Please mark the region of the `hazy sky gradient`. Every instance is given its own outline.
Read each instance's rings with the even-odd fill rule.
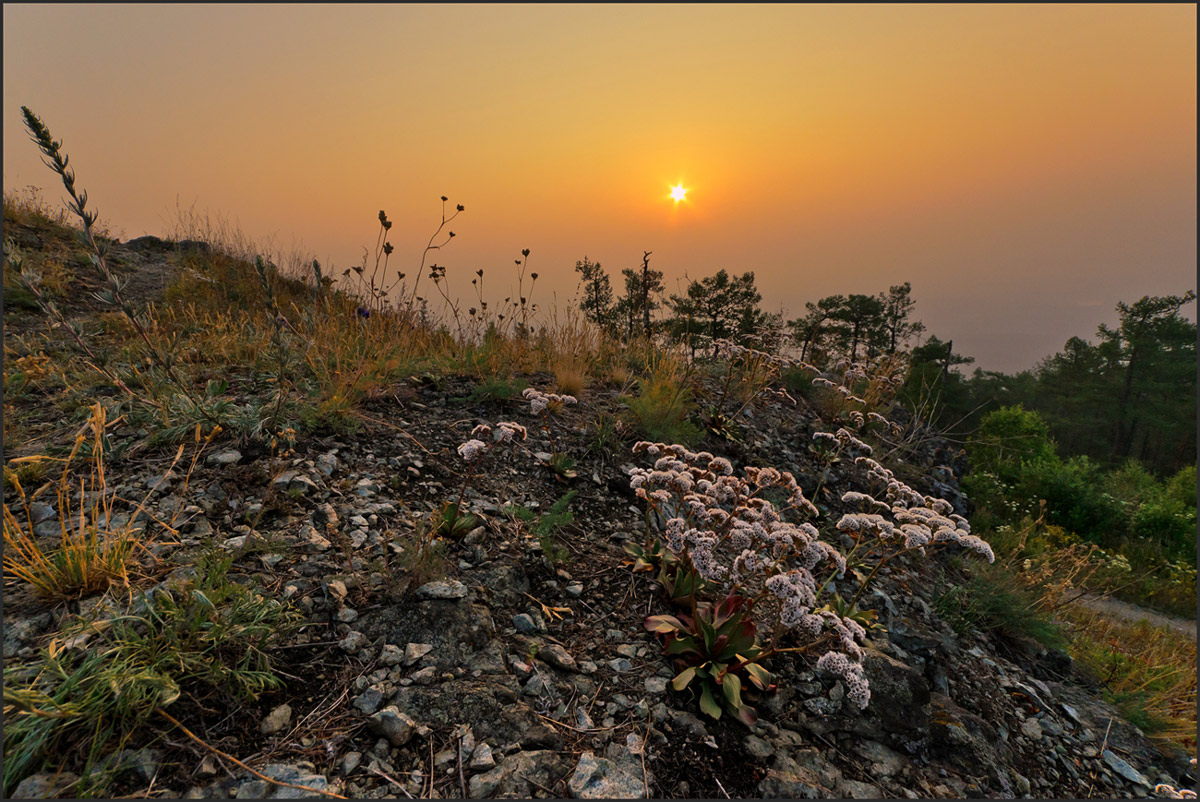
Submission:
[[[799,316],[805,303],[833,293],[872,293],[911,280],[919,320],[986,369],[1019,370],[1115,318],[1115,302],[1196,287],[1196,6],[1168,6],[213,6],[4,5],[4,188],[40,185],[52,200],[63,195],[21,127],[20,105],[33,107],[64,147],[104,222],[129,237],[169,230],[177,203],[225,215],[252,238],[304,246],[340,273],[375,242],[380,208],[395,222],[393,263],[412,273],[439,218],[439,195],[465,205],[452,245],[437,256],[455,290],[466,294],[474,269],[485,268],[492,302],[515,277],[511,261],[530,247],[530,269],[541,273],[533,301],[565,303],[577,286],[573,265],[586,254],[617,278],[649,249],[672,291],[681,277],[754,269],[766,308]],[[679,208],[666,193],[679,180],[691,190]]]

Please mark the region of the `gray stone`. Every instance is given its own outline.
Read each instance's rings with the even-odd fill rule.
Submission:
[[[870,772],[873,777],[887,778],[899,773],[907,761],[901,754],[878,742],[867,740],[857,742],[854,746],[856,752],[871,763]]]
[[[358,619],[358,614],[356,610],[347,606],[344,606],[339,609],[335,615],[336,620],[343,623],[351,623]]]
[[[385,666],[396,666],[405,661],[405,654],[400,650],[398,646],[390,644],[384,644],[381,650],[379,658],[381,664]]]
[[[398,709],[395,705],[391,705],[371,716],[368,720],[368,726],[373,732],[386,738],[393,746],[402,747],[410,741],[416,729],[416,722]]]
[[[655,695],[665,693],[668,683],[668,679],[664,677],[653,676],[645,678],[644,682],[644,686],[647,693]]]
[[[754,735],[747,735],[743,742],[746,751],[754,757],[761,759],[767,758],[772,754],[774,750],[771,744],[759,737]]]
[[[261,733],[268,735],[278,733],[290,724],[292,716],[292,710],[291,706],[285,703],[274,708],[262,721],[259,728]]]
[[[37,525],[57,518],[57,514],[54,508],[45,502],[35,501],[30,504],[29,512],[32,524]],[[36,776],[44,776],[42,775],[33,775]]]
[[[566,585],[565,591],[568,596],[572,598],[580,598],[583,592],[583,585],[579,582],[571,582]]]
[[[472,771],[489,771],[497,765],[490,745],[486,743],[479,743],[475,748],[466,767]]]
[[[629,659],[623,658],[617,658],[609,661],[608,664],[612,670],[621,673],[631,671],[633,667]]]
[[[225,466],[231,465],[239,462],[242,458],[241,452],[233,448],[210,454],[206,459],[206,463],[210,465]]]
[[[357,751],[350,751],[344,755],[341,768],[343,776],[347,776],[353,772],[361,763],[363,754]]]
[[[14,790],[11,798],[17,799],[28,798],[57,798],[61,792],[78,781],[79,776],[69,772],[62,772],[58,774],[35,774],[27,777],[18,784]]]
[[[354,700],[353,705],[359,710],[365,714],[369,715],[375,713],[379,708],[382,703],[383,696],[378,688],[372,686],[368,688]]]
[[[542,628],[540,628],[531,616],[525,613],[521,613],[513,616],[513,623],[518,632],[525,634],[534,634],[542,631]]]
[[[1039,741],[1043,736],[1042,727],[1038,720],[1034,718],[1027,718],[1021,725],[1020,729],[1022,734],[1026,737],[1034,741]]]
[[[468,786],[468,797],[472,799],[490,798],[504,777],[504,769],[499,766],[483,774],[477,774],[471,777]]]
[[[433,581],[419,587],[415,593],[418,598],[429,600],[457,600],[465,598],[468,593],[468,589],[462,582],[455,580],[449,581]]]
[[[567,786],[573,798],[580,799],[631,799],[644,798],[647,794],[646,785],[640,773],[635,775],[623,764],[618,764],[604,758],[596,758],[591,751],[582,754],[573,772],[567,781]]]
[[[404,665],[411,666],[418,662],[421,658],[428,654],[434,649],[433,645],[425,643],[407,643],[404,655]]]
[[[340,648],[349,653],[355,653],[366,646],[369,642],[368,638],[361,632],[357,631],[350,631],[339,643]]]
[[[1123,778],[1136,785],[1148,788],[1152,787],[1152,783],[1143,775],[1135,769],[1127,762],[1118,756],[1110,750],[1106,749],[1102,753],[1102,757],[1109,767]]]
[[[843,798],[852,799],[883,799],[883,793],[877,786],[870,784],[857,781],[850,779],[842,778],[839,788],[840,794]]]

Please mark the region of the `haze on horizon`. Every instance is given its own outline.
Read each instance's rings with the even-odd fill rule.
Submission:
[[[453,290],[466,298],[475,269],[488,270],[489,295],[500,293],[523,247],[540,277],[533,301],[562,308],[576,292],[575,262],[587,255],[616,278],[648,250],[671,292],[682,278],[754,270],[765,309],[797,317],[806,303],[834,293],[875,293],[910,280],[918,319],[985,370],[1028,369],[1073,336],[1092,337],[1099,322],[1114,323],[1116,302],[1196,288],[1196,7],[1192,5],[834,6],[4,5],[4,190],[38,186],[53,203],[63,194],[22,127],[20,105],[32,107],[60,140],[103,223],[126,238],[169,231],[177,204],[229,218],[255,241],[304,246],[338,275],[375,242],[379,209],[392,219],[393,264],[411,273],[439,219],[440,195],[465,206],[452,244],[437,255]],[[689,191],[678,206],[668,195],[679,182]]]

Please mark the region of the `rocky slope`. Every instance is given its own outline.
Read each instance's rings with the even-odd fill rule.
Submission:
[[[302,610],[306,626],[275,658],[288,686],[223,710],[196,710],[186,723],[207,742],[278,781],[358,798],[439,797],[709,798],[1146,797],[1158,782],[1189,787],[1196,781],[1184,755],[1165,756],[1073,674],[1069,657],[1022,641],[975,632],[960,637],[934,612],[933,599],[956,572],[943,558],[899,560],[879,572],[864,599],[886,630],[872,633],[864,662],[872,699],[862,712],[848,702],[843,682],[815,670],[811,660],[783,654],[769,663],[779,688],[759,700],[756,726],[701,715],[691,694],[670,690],[674,669],[642,621],[664,607],[648,574],[632,574],[622,544],[645,531],[642,507],[629,488],[629,471],[648,464],[623,442],[596,435],[597,416],[621,409],[616,387],[591,387],[551,420],[556,447],[576,459],[578,478],[564,482],[533,456],[553,448],[524,400],[469,401],[476,381],[465,377],[415,377],[369,403],[354,434],[301,437],[284,460],[255,444],[216,442],[185,484],[178,474],[158,486],[151,511],[165,520],[180,511],[178,540],[151,548],[174,569],[161,584],[186,585],[195,555],[211,545],[234,556],[234,578]],[[282,798],[316,794],[259,779],[172,731],[163,738],[125,751],[125,791],[192,798]],[[443,501],[457,496],[465,469],[456,451],[477,424],[511,420],[530,427],[523,448],[496,455],[466,489],[466,504],[480,524],[446,545],[443,557],[417,576],[402,562],[402,548]],[[704,442],[702,446],[741,467],[770,465],[793,472],[811,495],[817,471],[806,444],[822,425],[802,400],[799,406],[758,406],[738,421],[742,442]],[[17,587],[4,597],[5,665],[33,661],[39,648],[73,618],[120,614],[120,604],[89,599],[69,607],[48,607]],[[934,439],[887,463],[915,487],[966,507]],[[110,484],[124,498],[139,498],[163,476],[164,460],[131,457],[111,466]],[[542,514],[570,488],[573,519],[548,546],[505,509],[518,504]],[[868,490],[862,469],[842,463],[817,501],[824,520],[837,519],[843,490]],[[36,775],[23,781],[15,796],[53,795],[71,778]],[[524,376],[533,387],[552,389],[552,376]],[[51,510],[42,510],[44,532],[57,531]],[[116,428],[114,441],[138,437],[138,432]]]

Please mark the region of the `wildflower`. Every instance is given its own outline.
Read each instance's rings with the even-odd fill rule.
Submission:
[[[485,443],[477,439],[471,439],[459,446],[457,450],[461,457],[468,462],[473,462],[487,452],[488,448]]]
[[[496,430],[493,435],[498,442],[509,442],[515,438],[522,440],[527,439],[527,428],[514,422],[499,422],[496,426]]]
[[[360,318],[366,319],[370,317],[370,310],[363,306],[358,306],[356,309],[356,315]]]

